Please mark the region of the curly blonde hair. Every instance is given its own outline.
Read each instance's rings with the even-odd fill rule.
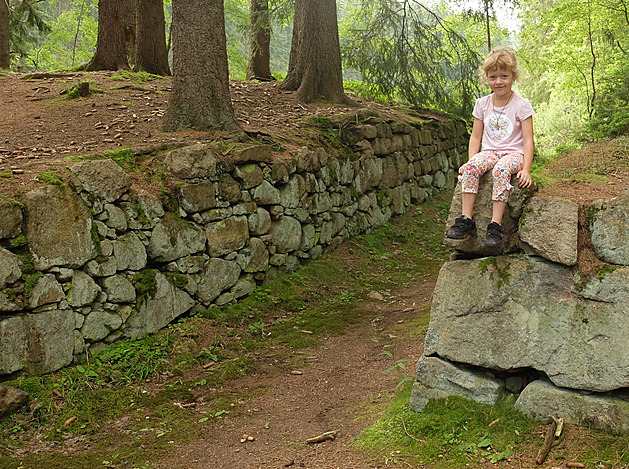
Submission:
[[[505,47],[497,47],[492,49],[485,60],[482,68],[479,72],[482,84],[487,84],[487,76],[489,72],[501,69],[509,70],[513,75],[513,80],[516,81],[520,73],[515,53],[511,50]]]

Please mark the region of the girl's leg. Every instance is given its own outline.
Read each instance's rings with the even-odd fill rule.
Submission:
[[[513,190],[511,183],[511,176],[521,170],[523,166],[523,155],[519,153],[508,153],[500,158],[493,168],[492,174],[493,176],[493,187],[492,198],[493,204],[492,221],[501,225],[508,198]]]
[[[473,210],[475,202],[476,194],[477,193],[465,192],[462,195],[462,215],[472,219]]]
[[[506,202],[496,201],[494,199],[493,203],[492,214],[492,221],[500,225],[502,224],[502,221],[505,209],[507,204]]]
[[[472,214],[480,176],[495,166],[499,159],[497,155],[492,152],[480,152],[475,155],[459,169],[459,176],[458,178],[462,185],[462,214],[472,219]]]

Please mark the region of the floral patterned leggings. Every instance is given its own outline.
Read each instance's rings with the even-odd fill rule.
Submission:
[[[523,154],[515,152],[506,152],[482,151],[475,155],[466,163],[459,168],[459,174],[458,178],[462,185],[462,193],[478,193],[478,188],[479,180],[482,175],[492,168],[493,182],[492,201],[498,201],[507,202],[509,196],[513,190],[513,186],[510,183],[511,175],[520,171],[523,167]]]

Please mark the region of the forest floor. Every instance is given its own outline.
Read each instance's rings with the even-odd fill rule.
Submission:
[[[0,76],[0,101],[2,105],[0,127],[0,192],[14,194],[27,191],[37,186],[37,176],[52,169],[63,178],[73,156],[97,155],[127,147],[140,154],[184,144],[229,140],[242,143],[253,140],[266,142],[278,149],[277,155],[285,154],[317,138],[317,133],[309,118],[323,118],[345,113],[373,113],[385,117],[394,115],[398,119],[405,117],[384,104],[356,99],[357,107],[330,105],[303,104],[296,101],[292,92],[281,90],[277,82],[262,83],[237,81],[230,82],[230,89],[234,111],[242,131],[230,132],[202,132],[189,130],[167,133],[160,130],[161,119],[166,109],[171,83],[171,79],[120,72],[92,72],[88,73],[7,74]],[[89,82],[91,93],[80,99],[73,90],[82,82]],[[440,117],[429,111],[423,111],[429,116]]]
[[[233,396],[228,412],[202,432],[195,430],[186,443],[173,440],[172,451],[162,452],[158,461],[147,455],[146,465],[132,467],[239,469],[297,467],[315,469],[360,469],[389,467],[430,467],[360,451],[351,442],[388,407],[401,375],[385,372],[395,361],[390,358],[409,360],[407,375],[412,376],[415,361],[423,354],[423,335],[417,335],[417,321],[427,317],[438,269],[393,287],[384,295],[374,290],[360,306],[366,313],[359,323],[340,334],[321,335],[315,347],[292,352],[279,345],[256,351],[251,373],[198,394],[190,406],[201,415],[212,407],[212,396],[226,394]],[[166,134],[158,129],[167,101],[171,82],[166,79],[138,82],[132,76],[116,78],[119,74],[91,73],[87,75],[53,75],[25,80],[23,75],[0,76],[0,193],[19,195],[38,186],[37,176],[51,170],[63,175],[70,157],[129,147],[135,151],[201,141],[214,141],[226,135],[188,131]],[[233,82],[231,88],[234,111],[247,135],[266,136],[288,148],[313,135],[303,121],[310,116],[330,116],[344,112],[356,112],[356,108],[299,104],[290,92],[281,91],[276,83]],[[629,152],[626,141],[596,144],[562,158],[545,170],[546,177],[554,177],[553,184],[539,190],[542,194],[570,199],[584,207],[593,200],[614,197],[629,186]],[[51,460],[49,467],[73,467],[71,460],[80,460],[82,453],[100,445],[95,438],[100,432],[126,434],[131,417],[126,416],[106,425],[89,439],[68,437],[56,445],[33,437],[27,444],[10,449],[13,457],[24,462],[18,467],[30,467],[28,455],[62,454],[64,458]],[[345,244],[332,255],[340,265],[346,265],[349,276],[366,266],[353,265],[352,244]],[[85,79],[99,90],[82,99],[66,99],[64,92]],[[498,467],[534,468],[535,453],[518,454]],[[570,457],[576,460],[582,449],[581,430],[573,430],[574,440],[566,439]],[[338,429],[338,438],[318,444],[305,444],[306,438]],[[212,371],[200,367],[184,376],[185,382],[202,382]],[[146,393],[156,393],[175,378],[146,382]],[[362,102],[370,111],[392,115],[392,108],[381,104]],[[600,178],[585,178],[584,174],[597,174],[588,164],[595,159],[604,173]],[[128,467],[121,461],[103,460],[103,467]],[[553,455],[543,467],[558,467],[566,462],[553,460]],[[497,467],[486,461],[474,461],[473,467]],[[580,258],[584,266],[595,264],[596,260]],[[116,452],[115,444],[110,442],[111,454]],[[149,451],[142,444],[136,452]],[[206,330],[208,338],[217,331]]]

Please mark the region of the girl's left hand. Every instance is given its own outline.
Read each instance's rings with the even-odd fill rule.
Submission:
[[[519,187],[523,188],[527,188],[531,186],[532,182],[531,176],[529,172],[525,170],[522,170],[517,173],[516,177],[518,178],[519,182]]]

